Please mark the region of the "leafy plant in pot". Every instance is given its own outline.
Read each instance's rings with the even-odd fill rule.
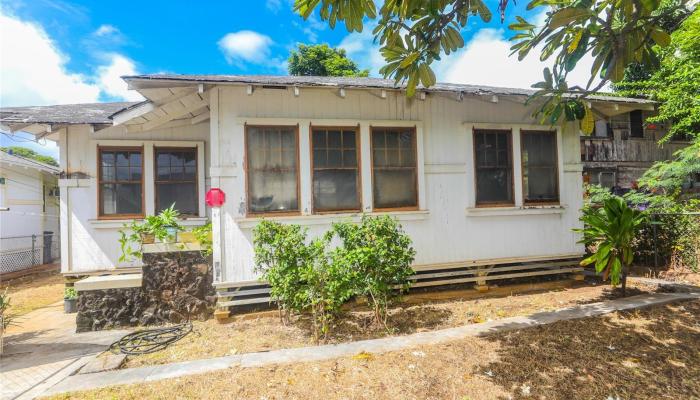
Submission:
[[[68,314],[77,312],[77,301],[78,295],[76,290],[72,287],[67,287],[64,291],[64,312]]]
[[[176,242],[177,232],[184,230],[178,223],[179,213],[175,208],[173,203],[169,208],[162,210],[158,215],[146,216],[142,222],[133,221],[125,225],[120,232],[120,237],[119,241],[122,253],[118,260],[121,262],[129,261],[142,256],[142,245],[153,243],[157,241],[163,243],[172,243]]]

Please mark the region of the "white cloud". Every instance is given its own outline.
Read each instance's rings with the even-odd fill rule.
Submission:
[[[119,33],[118,29],[112,25],[106,24],[102,24],[94,33],[94,35],[99,37],[113,35],[111,34]]]
[[[509,41],[506,36],[506,31],[493,29],[480,29],[466,44],[464,48],[445,58],[434,66],[439,81],[457,83],[484,85],[520,88],[529,88],[535,83],[543,80],[543,68],[553,65],[553,57],[544,63],[538,59],[542,48],[534,48],[523,61],[518,61],[517,54],[510,56],[510,48],[514,42]],[[569,86],[578,85],[584,87],[590,77],[590,71],[593,60],[588,53],[579,62],[576,68],[568,74],[567,82]],[[533,18],[534,24],[539,26],[543,24],[546,16],[545,12]]]
[[[376,25],[372,23],[365,25],[363,31],[359,33],[355,32],[348,35],[342,40],[338,47],[346,50],[348,57],[357,63],[363,69],[369,69],[371,75],[379,76],[379,69],[386,63],[379,50],[379,45],[374,43],[374,39],[372,31]]]
[[[110,64],[99,67],[97,71],[97,83],[104,94],[112,97],[119,98],[131,101],[139,101],[145,99],[136,91],[132,90],[128,90],[128,84],[120,77],[126,75],[133,75],[137,73],[134,62],[120,54],[113,53],[108,55]]]
[[[137,73],[133,61],[116,53],[105,55],[105,62],[97,68],[95,76],[75,73],[68,70],[66,66],[69,59],[67,55],[63,54],[41,26],[0,12],[0,106],[40,105],[97,102],[103,97],[119,100],[124,99],[133,100],[142,98],[138,93],[126,90],[126,84],[118,78],[121,75]]]
[[[265,5],[266,8],[276,14],[278,12],[279,12],[282,7],[282,3],[281,0],[266,0]]]
[[[61,53],[42,27],[0,13],[0,102],[1,106],[22,105],[35,105],[65,103],[94,102],[99,98],[99,87],[88,83],[85,76],[68,72],[65,67],[68,58]]]
[[[237,63],[244,61],[259,64],[269,61],[270,47],[274,42],[267,36],[254,31],[245,30],[226,34],[218,43],[220,49],[230,64]]]
[[[506,87],[529,88],[533,84],[542,80],[542,71],[547,66],[551,66],[551,60],[545,63],[539,60],[540,49],[535,49],[522,61],[518,61],[517,55],[510,56],[512,43],[506,38],[506,31],[493,29],[481,29],[472,36],[463,49],[448,56],[443,56],[441,61],[434,63],[433,67],[440,82],[458,83]],[[338,46],[346,50],[349,57],[357,62],[363,68],[369,68],[372,75],[380,76],[379,69],[386,63],[379,51],[379,46],[373,40],[372,30],[374,26],[369,23],[361,33],[353,33],[346,36]],[[585,55],[578,64],[575,70],[569,73],[568,82],[570,86],[575,85],[585,86],[589,78],[592,59],[589,55]],[[536,25],[543,25],[546,16],[544,12],[532,19]]]

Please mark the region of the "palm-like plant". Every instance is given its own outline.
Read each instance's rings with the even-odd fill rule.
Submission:
[[[585,209],[580,219],[584,224],[584,228],[575,230],[583,234],[583,238],[579,243],[584,243],[588,246],[593,245],[596,250],[592,255],[580,262],[582,266],[594,264],[597,273],[603,273],[603,280],[610,279],[612,285],[616,286],[621,283],[623,296],[625,295],[627,270],[633,261],[633,252],[632,245],[634,237],[639,230],[646,217],[644,213],[636,209],[629,207],[623,199],[615,196],[605,200],[602,208],[593,208]]]

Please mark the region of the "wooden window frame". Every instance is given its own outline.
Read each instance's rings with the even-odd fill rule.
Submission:
[[[311,190],[312,210],[313,214],[329,214],[355,212],[361,212],[363,206],[362,195],[361,145],[360,138],[361,133],[359,124],[356,126],[331,126],[319,125],[315,126],[311,124],[309,126],[309,155],[310,153]],[[345,208],[333,209],[324,209],[320,210],[316,208],[316,200],[314,188],[314,175],[315,177],[313,135],[314,129],[318,129],[327,131],[335,129],[342,131],[352,131],[355,133],[356,153],[356,168],[336,168],[324,167],[323,170],[347,170],[354,169],[357,171],[356,178],[356,184],[358,200],[358,208],[344,209]],[[341,144],[341,151],[343,151],[342,142]]]
[[[301,205],[300,177],[301,173],[300,156],[300,143],[299,124],[291,125],[275,125],[253,124],[244,124],[244,167],[246,183],[246,217],[253,217],[276,216],[297,216],[301,215],[302,203]],[[251,211],[250,202],[251,198],[250,193],[250,173],[248,152],[249,128],[293,128],[296,136],[296,184],[297,210],[289,211],[279,211],[257,212]]]
[[[97,145],[97,189],[98,211],[98,219],[103,220],[126,219],[140,219],[144,217],[145,213],[145,151],[144,146],[103,146]],[[141,213],[137,214],[104,214],[103,206],[102,185],[104,183],[109,183],[113,184],[120,183],[118,180],[105,182],[102,178],[102,151],[114,152],[123,151],[139,151],[141,155]]]
[[[479,128],[474,128],[472,131],[472,144],[474,173],[474,193],[475,207],[478,208],[501,207],[511,207],[515,206],[515,196],[514,179],[515,171],[514,167],[513,140],[513,129]],[[487,202],[483,201],[479,202],[478,197],[478,173],[479,167],[477,161],[477,145],[476,136],[478,132],[486,132],[489,134],[494,134],[508,132],[508,148],[510,173],[510,180],[512,197],[512,201],[506,202],[501,201]]]
[[[523,204],[526,205],[559,205],[561,201],[560,185],[559,180],[559,163],[558,144],[557,131],[548,130],[526,129],[520,131],[521,157],[521,169]],[[522,156],[524,149],[524,136],[531,133],[545,133],[553,135],[554,141],[554,162],[555,184],[555,191],[557,198],[556,200],[535,201],[526,199],[525,186],[524,182],[525,178],[525,163]]]
[[[370,165],[372,181],[372,202],[373,212],[409,211],[418,211],[420,206],[419,201],[420,193],[419,195],[418,176],[419,171],[418,166],[419,162],[418,158],[417,143],[418,141],[417,130],[415,126],[410,127],[404,126],[370,126],[369,129],[370,161]],[[375,200],[375,194],[374,182],[376,182],[374,159],[374,144],[373,135],[375,130],[408,130],[412,132],[413,152],[415,164],[412,168],[415,171],[414,176],[415,198],[414,197],[415,206],[397,207],[376,207]],[[393,169],[397,170],[404,169],[410,169],[407,167],[379,167],[386,169]]]
[[[195,169],[194,180],[193,182],[195,186],[195,201],[196,199],[195,208],[197,209],[194,214],[183,213],[181,216],[186,217],[199,217],[199,165],[198,146],[153,146],[153,180],[154,202],[154,212],[158,214],[158,192],[157,188],[158,184],[181,183],[190,183],[193,181],[158,181],[158,163],[157,159],[158,151],[179,151],[190,150],[194,152],[195,159]]]

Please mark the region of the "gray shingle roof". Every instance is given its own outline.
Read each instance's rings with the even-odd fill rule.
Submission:
[[[0,123],[7,124],[39,123],[52,124],[112,124],[110,116],[119,111],[137,104],[139,102],[113,102],[107,103],[68,104],[64,105],[40,106],[16,107],[4,107],[0,108]]]
[[[246,75],[198,75],[176,74],[149,74],[143,75],[122,76],[125,81],[162,81],[208,83],[222,83],[252,85],[282,85],[316,87],[395,89],[404,89],[406,85],[396,85],[394,80],[364,77],[337,77],[303,76]],[[446,83],[437,83],[433,86],[423,90],[430,92],[450,92],[477,95],[505,95],[528,96],[536,92],[530,89],[510,88],[477,85]],[[655,103],[652,101],[644,99],[611,96],[602,94],[589,97],[593,100],[632,103]]]

